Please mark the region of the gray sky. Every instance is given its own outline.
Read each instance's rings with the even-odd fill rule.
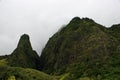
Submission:
[[[120,0],[0,0],[0,55],[9,54],[16,48],[17,44],[19,39],[22,34],[26,33],[30,35],[32,45],[34,50],[36,50],[39,54],[49,38],[63,25],[67,24],[72,18],[76,16],[83,17],[88,17],[94,19],[96,22],[106,26],[109,27],[113,24],[117,24],[120,23]]]

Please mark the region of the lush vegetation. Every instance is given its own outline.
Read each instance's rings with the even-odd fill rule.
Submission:
[[[51,37],[42,52],[42,55],[39,57],[35,51],[32,48],[29,38],[29,36],[25,34],[21,36],[20,40],[17,47],[13,52],[11,55],[1,56],[0,57],[0,80],[120,80],[120,30],[120,25],[113,25],[112,27],[108,28],[96,23],[96,22],[91,19],[87,18],[80,19],[79,17],[76,17],[71,20],[69,24],[63,27],[55,34]],[[37,71],[40,70],[42,71]]]
[[[1,59],[0,62],[0,66],[6,66],[8,63],[6,59]]]
[[[18,67],[31,68],[35,68],[36,69],[37,68],[36,64],[39,58],[39,57],[35,51],[33,50],[30,42],[29,37],[29,36],[25,34],[23,35],[22,35],[19,42],[17,47],[13,52],[12,54],[7,57],[8,63],[9,66]]]
[[[55,77],[53,77],[42,72],[32,69],[27,68],[13,67],[0,67],[0,72],[1,70],[0,75],[0,80],[56,80]]]
[[[74,17],[70,23],[61,29],[55,34],[49,40],[46,46],[43,50],[42,54],[40,58],[40,69],[45,72],[51,74],[58,75],[66,73],[69,73],[69,75],[63,78],[66,80],[86,79],[90,80],[88,78],[96,80],[105,80],[103,79],[112,80],[118,80],[120,79],[119,74],[120,76],[120,58],[119,60],[120,52],[120,37],[119,39],[120,33],[120,27],[119,25],[115,25],[110,28],[106,28],[103,26],[96,23],[92,20],[87,18],[80,19],[79,17]]]

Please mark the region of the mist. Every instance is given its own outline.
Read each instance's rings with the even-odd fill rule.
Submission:
[[[64,25],[68,24],[71,19],[76,16],[83,17],[87,17],[91,18],[96,22],[105,26],[108,27],[112,26],[114,24],[119,24],[120,22],[120,0],[0,0],[0,55],[2,55],[11,54],[16,47],[20,37],[24,33],[29,35],[33,49],[37,51],[38,54],[41,54],[41,52],[47,42],[51,36],[55,33]]]

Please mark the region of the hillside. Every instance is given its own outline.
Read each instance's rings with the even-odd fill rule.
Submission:
[[[0,75],[0,80],[56,80],[55,77],[53,77],[44,73],[33,69],[27,68],[13,67],[7,67],[3,66],[5,67],[1,66],[0,67],[0,72],[1,70]]]
[[[75,17],[65,26],[63,27],[49,39],[47,43],[42,52],[41,56],[39,57],[35,50],[33,50],[33,49],[30,42],[30,37],[26,34],[25,34],[21,36],[19,41],[17,47],[10,55],[0,56],[0,80],[120,80],[120,24],[114,25],[109,28],[107,28],[97,23],[93,20],[88,18],[83,18]]]
[[[65,80],[73,80],[78,79],[81,77],[89,77],[96,80],[102,79],[102,80],[106,79],[111,80],[118,80],[120,79],[119,75],[120,75],[120,38],[119,39],[120,33],[120,27],[119,25],[115,25],[109,28],[107,28],[97,23],[91,19],[87,18],[80,19],[79,17],[76,17],[72,19],[69,24],[64,27],[51,37],[43,50],[41,55],[40,60],[39,68],[40,70],[50,74],[59,75],[65,73],[69,73]]]

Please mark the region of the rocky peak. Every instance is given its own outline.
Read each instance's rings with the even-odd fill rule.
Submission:
[[[24,49],[25,48],[33,50],[32,49],[31,44],[29,39],[29,35],[25,34],[23,34],[20,38],[18,45],[17,49],[18,48],[23,48]]]
[[[30,42],[29,37],[27,34],[23,34],[20,38],[17,48],[15,49],[8,59],[9,63],[10,66],[25,67],[32,68],[36,68],[36,63],[39,57],[36,52],[36,51],[33,50]]]

